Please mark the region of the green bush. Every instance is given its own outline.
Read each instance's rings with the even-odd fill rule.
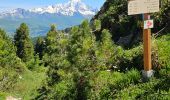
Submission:
[[[136,70],[132,70],[126,73],[113,72],[103,71],[97,72],[91,76],[90,77],[89,81],[90,87],[89,85],[90,89],[88,92],[88,99],[100,100],[107,99],[114,99],[115,97],[114,95],[119,91],[120,91],[129,86],[130,86],[134,85],[138,83],[140,79],[140,75],[138,71]]]

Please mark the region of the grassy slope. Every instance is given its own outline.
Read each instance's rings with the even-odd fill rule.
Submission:
[[[42,84],[43,80],[45,80],[46,76],[45,78],[45,73],[43,72],[40,73],[28,71],[29,72],[24,73],[22,77],[22,79],[19,79],[21,80],[17,82],[15,86],[13,91],[11,91],[11,93],[21,98],[28,99],[32,98],[36,95],[36,91]]]
[[[150,82],[144,83],[139,83],[135,85],[129,86],[126,87],[121,89],[121,91],[117,91],[119,92],[115,95],[117,98],[126,99],[128,98],[132,100],[135,99],[147,99],[151,100],[154,99],[169,100],[170,98],[170,86],[169,82],[170,78],[170,55],[169,57],[170,51],[170,35],[168,34],[166,35],[165,35],[156,39],[153,39],[152,45],[152,49],[153,55],[155,55],[154,53],[156,52],[158,58],[154,58],[154,56],[152,56],[154,62],[152,63],[156,63],[156,66],[152,66],[155,67],[161,67],[161,69],[158,68],[159,70],[156,70],[157,68],[153,68],[155,69],[156,72],[153,74],[156,76],[152,78]],[[140,52],[140,49],[139,50]],[[133,50],[132,51],[133,53]]]
[[[46,78],[46,74],[45,70],[47,69],[43,69],[43,70],[38,72],[34,71],[31,71],[27,70],[23,73],[17,76],[17,80],[16,78],[17,81],[14,85],[13,83],[13,87],[10,89],[6,91],[2,92],[0,92],[0,100],[5,100],[3,99],[7,96],[12,96],[18,98],[24,98],[24,100],[29,100],[34,97],[35,97],[36,93],[37,93],[37,89],[43,84],[43,82]]]
[[[97,93],[104,90],[106,91],[106,94],[114,91],[115,87],[116,86],[116,94],[112,95],[113,94],[110,94],[111,98],[125,98],[134,99],[137,97],[140,99],[146,99],[146,97],[151,98],[156,95],[159,94],[159,96],[155,97],[156,99],[161,98],[163,98],[164,94],[170,94],[170,89],[169,91],[170,85],[169,86],[170,72],[169,70],[170,66],[170,56],[169,58],[170,50],[170,45],[169,47],[170,41],[170,35],[165,35],[157,39],[153,39],[153,49],[158,52],[159,62],[163,68],[157,72],[159,72],[153,79],[148,83],[143,83],[139,80],[134,83],[129,80],[128,82],[125,76],[122,80],[123,81],[117,82],[123,85],[120,87],[116,85],[114,85],[109,78],[110,81],[103,81],[107,83],[101,84],[101,80],[105,80],[108,75],[104,76],[106,75],[100,77],[101,74],[102,76],[102,72],[97,76],[96,77],[97,80],[100,80],[99,83],[92,84],[92,87],[94,84],[94,88],[96,86],[98,92],[94,92]],[[45,71],[40,71],[38,72],[26,70],[24,73],[19,76],[18,75],[18,80],[9,91],[1,92],[0,93],[0,100],[4,100],[6,96],[12,96],[20,98],[22,98],[25,100],[29,100],[35,96],[36,96],[38,87],[40,87],[45,79],[46,78]],[[126,50],[124,51],[124,55],[125,59],[131,60],[138,55],[141,54],[141,46],[130,50]],[[113,89],[109,90],[108,91],[109,87],[106,87],[105,84],[112,85],[113,84]],[[131,77],[133,81],[133,79],[137,80],[139,78],[136,79],[136,72],[135,71],[134,75],[135,77]],[[128,72],[128,73],[123,75],[126,76],[131,75],[129,71]],[[112,77],[112,80],[115,80],[119,77]],[[169,95],[165,95],[165,98],[169,98]],[[97,87],[100,83],[102,88]],[[103,73],[109,73],[109,76],[111,73],[106,71],[106,72]],[[97,95],[99,94],[94,94],[94,98]],[[92,82],[96,80],[91,80],[91,82]],[[122,74],[124,73],[119,73]]]
[[[89,94],[91,99],[92,98],[99,99],[104,99],[115,100],[113,99],[120,100],[148,100],[170,100],[170,55],[169,57],[170,51],[170,35],[165,35],[163,36],[153,40],[152,44],[153,48],[153,53],[156,52],[158,57],[156,64],[159,64],[162,68],[158,70],[157,71],[155,67],[155,71],[154,75],[155,75],[149,82],[143,83],[141,79],[142,77],[140,74],[141,70],[139,70],[140,72],[134,71],[136,70],[127,71],[126,73],[118,72],[113,71],[113,72],[102,71],[90,79],[90,85],[92,85],[92,89]],[[135,68],[139,66],[133,66],[133,63],[139,63],[136,65],[139,65],[144,62],[135,62],[131,59],[137,58],[135,57],[142,54],[142,46],[140,46],[129,50],[125,50],[123,56],[124,59],[128,60],[128,64],[126,64],[122,66],[126,68],[129,65]],[[117,73],[116,76],[115,75],[114,77],[115,73]]]

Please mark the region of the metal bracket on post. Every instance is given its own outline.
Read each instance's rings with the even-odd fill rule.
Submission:
[[[145,82],[147,82],[152,76],[153,78],[154,72],[155,71],[151,70],[147,71],[143,70],[142,71],[142,77],[143,75],[142,80]]]

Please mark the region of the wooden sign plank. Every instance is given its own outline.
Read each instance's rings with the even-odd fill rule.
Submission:
[[[159,0],[128,0],[128,15],[142,14],[147,13],[152,13],[160,11],[159,10]]]

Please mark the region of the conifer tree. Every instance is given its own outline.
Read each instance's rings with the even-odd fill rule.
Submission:
[[[45,48],[45,40],[43,38],[39,37],[36,42],[35,47],[35,54],[39,56],[40,60],[41,60],[44,54]]]
[[[58,75],[57,73],[58,69],[62,69],[68,66],[69,66],[69,62],[67,60],[67,51],[68,39],[67,35],[63,33],[56,30],[55,25],[51,25],[51,28],[47,34],[46,41],[46,56],[44,58],[45,63],[50,67],[48,73],[49,79],[52,80],[48,83],[53,84],[58,80]]]
[[[114,60],[114,56],[115,52],[114,49],[114,45],[111,38],[111,35],[108,30],[104,29],[102,32],[101,39],[100,44],[99,42],[98,49],[97,48],[96,52],[97,59],[98,65],[96,65],[102,69],[104,69],[108,67],[111,67],[112,63],[113,65]]]
[[[56,43],[56,38],[58,37],[56,37],[58,33],[56,29],[56,27],[53,23],[51,26],[51,28],[47,34],[46,39],[46,51],[48,54],[52,54],[54,51],[55,53],[55,51],[57,47],[55,46],[57,46]]]
[[[6,70],[11,69],[9,70],[13,69],[17,71],[18,71],[22,72],[24,69],[24,68],[23,64],[22,64],[20,59],[16,56],[16,50],[14,45],[11,39],[9,38],[4,30],[0,29],[0,71],[3,67],[4,68],[8,69]]]
[[[76,86],[76,91],[75,91],[77,95],[77,99],[78,99],[82,100],[87,99],[86,96],[87,91],[88,93],[88,87],[85,86],[89,83],[88,79],[90,74],[91,73],[96,71],[96,65],[95,67],[96,59],[95,55],[96,45],[96,39],[94,34],[88,22],[88,20],[86,20],[82,22],[82,24],[78,27],[73,27],[70,33],[71,35],[69,40],[70,40],[68,56],[68,58],[71,63],[72,70],[74,67],[74,74]],[[94,27],[94,31],[96,29],[97,27]]]
[[[80,27],[75,27],[71,30],[71,34],[70,45],[69,43],[70,49],[69,54],[71,62],[73,62],[73,64],[81,70],[87,70],[93,66],[93,61],[95,57],[94,56],[95,41],[95,36],[92,32],[92,30],[89,25],[88,20],[85,20],[81,25]]]
[[[95,21],[91,23],[93,23],[92,26],[93,32],[100,31],[101,29],[101,21],[99,20],[93,20]]]
[[[25,62],[26,62],[30,61],[33,57],[34,50],[33,49],[33,44],[31,42],[29,35],[29,30],[28,26],[24,23],[22,23],[18,29],[17,28],[16,33],[14,37],[14,42],[17,49],[16,53],[19,58],[20,58]]]

